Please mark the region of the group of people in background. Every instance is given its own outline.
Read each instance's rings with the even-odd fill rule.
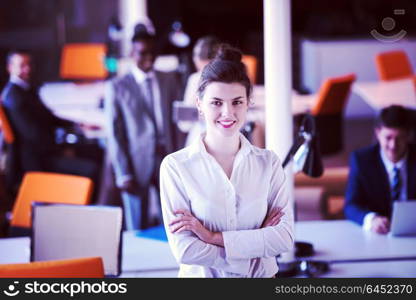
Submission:
[[[190,75],[184,96],[179,76],[174,72],[161,72],[154,69],[155,54],[155,36],[142,29],[133,35],[131,55],[134,64],[127,74],[113,79],[106,84],[104,104],[107,132],[107,149],[115,175],[115,183],[121,194],[124,209],[126,229],[134,230],[156,225],[163,221],[172,250],[180,265],[180,276],[209,277],[273,277],[278,271],[275,257],[293,247],[293,210],[288,197],[285,176],[280,159],[271,151],[254,146],[239,132],[245,123],[253,88],[241,59],[241,52],[211,36],[196,41],[193,56],[197,72]],[[351,154],[350,172],[346,194],[345,217],[362,225],[364,229],[383,234],[388,232],[393,201],[416,199],[416,149],[410,144],[413,128],[408,110],[399,106],[392,106],[382,110],[377,120],[375,131],[377,144]],[[77,154],[77,149],[56,143],[55,128],[76,128],[80,125],[56,117],[42,102],[31,83],[31,56],[28,52],[16,51],[8,55],[7,64],[10,80],[2,92],[2,104],[16,134],[16,146],[20,171],[46,171],[74,174],[97,179],[100,167],[95,160]],[[179,99],[198,108],[201,122],[175,124],[172,119],[173,101]],[[160,197],[159,216],[148,215],[152,188]],[[189,133],[187,147],[179,144],[179,129]]]
[[[90,149],[64,143],[57,143],[56,134],[58,128],[72,132],[80,132],[83,125],[56,117],[51,110],[47,108],[38,95],[37,86],[33,85],[32,79],[33,63],[31,53],[24,51],[11,51],[7,57],[7,67],[10,77],[9,81],[4,88],[1,94],[1,104],[7,115],[15,136],[15,142],[11,145],[13,157],[8,157],[13,160],[13,164],[6,175],[6,179],[11,185],[15,185],[26,171],[42,171],[62,173],[66,173],[98,179],[100,167],[97,160],[92,159],[92,155],[101,156],[95,148],[89,155]]]

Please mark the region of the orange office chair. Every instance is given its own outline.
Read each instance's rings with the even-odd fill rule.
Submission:
[[[105,67],[105,58],[107,50],[105,44],[87,44],[77,43],[75,44],[67,44],[63,47],[61,55],[60,73],[60,77],[64,79],[98,80],[107,78],[108,73]]]
[[[255,56],[251,55],[243,55],[242,57],[242,61],[246,66],[247,70],[247,74],[252,84],[256,84],[257,72],[257,59]]]
[[[311,114],[314,116],[319,139],[321,154],[332,154],[342,150],[343,144],[343,112],[350,93],[351,87],[356,78],[355,73],[342,76],[329,78],[324,81],[317,95],[317,98],[315,103],[311,110]]]
[[[7,144],[11,144],[14,142],[15,138],[12,128],[6,114],[2,105],[1,104],[1,97],[0,99],[0,123],[1,129],[3,133],[4,139]]]
[[[400,50],[393,51],[385,52],[381,53],[376,56],[376,65],[380,80],[394,80],[409,77],[413,75],[413,71],[407,55],[404,51]]]
[[[31,208],[32,202],[60,203],[71,204],[85,205],[90,203],[93,187],[93,183],[91,179],[86,177],[72,175],[43,172],[27,172],[24,176],[13,208],[10,223],[11,235],[15,235],[29,230],[31,226]]]
[[[103,262],[101,257],[89,257],[87,258],[83,258],[47,261],[25,263],[13,264],[0,264],[0,278],[104,278],[104,269]]]
[[[355,74],[350,74],[338,77],[334,77],[326,79],[322,85],[318,93],[317,99],[310,113],[315,116],[320,115],[330,115],[339,114],[343,112],[345,105],[349,95],[352,84],[356,78]]]

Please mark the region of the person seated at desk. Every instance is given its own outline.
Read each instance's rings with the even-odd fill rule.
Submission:
[[[40,98],[35,87],[31,85],[32,65],[32,57],[30,53],[25,51],[11,51],[7,58],[7,69],[10,75],[10,80],[6,85],[2,93],[2,104],[16,137],[16,146],[18,167],[22,173],[29,171],[42,171],[64,173],[82,176],[86,176],[94,179],[97,174],[97,167],[95,163],[87,159],[74,157],[75,150],[57,143],[57,129],[59,128],[76,131],[78,126],[73,122],[56,117],[43,103]]]
[[[346,203],[344,211],[347,218],[363,226],[364,229],[383,234],[389,233],[392,201],[405,201],[409,199],[416,199],[416,150],[415,145],[410,144],[412,129],[408,110],[400,106],[395,105],[382,109],[376,121],[375,135],[379,143],[353,152],[350,159],[350,170],[346,192]]]

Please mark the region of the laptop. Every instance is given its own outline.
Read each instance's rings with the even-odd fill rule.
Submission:
[[[122,217],[122,209],[119,207],[88,205],[58,204],[43,203],[35,202],[32,207],[33,211],[32,218],[31,261],[41,261],[98,256],[103,258],[104,270],[106,276],[118,276],[121,271],[121,267]]]
[[[396,236],[416,236],[416,201],[395,201],[393,204],[393,211],[391,223],[391,235]]]

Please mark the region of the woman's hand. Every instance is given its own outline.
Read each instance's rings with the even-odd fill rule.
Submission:
[[[276,207],[278,208],[272,208],[270,212],[269,211],[265,219],[262,224],[261,228],[264,228],[270,226],[274,226],[280,223],[281,218],[284,214],[281,207]]]
[[[207,243],[223,246],[222,233],[215,233],[210,231],[203,226],[198,219],[193,216],[189,211],[185,210],[178,210],[174,212],[175,215],[182,214],[182,215],[176,218],[169,224],[171,233],[177,233],[185,231],[192,231],[196,235],[197,235],[199,239]]]

